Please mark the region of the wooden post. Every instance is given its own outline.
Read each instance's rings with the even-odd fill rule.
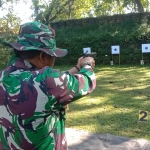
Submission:
[[[119,66],[120,64],[120,52],[119,54]]]

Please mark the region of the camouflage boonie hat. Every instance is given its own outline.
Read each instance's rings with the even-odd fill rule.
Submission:
[[[56,47],[55,35],[55,31],[51,28],[46,25],[43,24],[39,22],[29,22],[20,26],[20,30],[17,39],[17,43],[10,43],[5,41],[4,44],[8,46],[12,47],[17,50],[20,51],[36,50],[40,50],[52,56],[58,57],[62,57],[66,55],[69,52],[65,49],[61,49]]]

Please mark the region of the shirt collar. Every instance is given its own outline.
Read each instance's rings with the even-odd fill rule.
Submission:
[[[30,70],[36,70],[37,69],[36,66],[35,66],[28,61],[27,60],[23,60],[19,58],[14,55],[13,55],[9,61],[7,66],[13,66],[21,69]]]

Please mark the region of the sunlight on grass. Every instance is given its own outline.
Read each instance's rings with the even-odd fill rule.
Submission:
[[[91,132],[100,133],[107,133],[115,135],[136,138],[144,138],[150,140],[150,121],[147,123],[143,123],[139,122],[139,110],[144,110],[150,112],[150,67],[140,66],[97,66],[95,69],[97,80],[97,86],[95,90],[90,94],[70,104],[69,105],[69,110],[66,111],[67,116],[66,123],[66,127],[79,129]],[[72,67],[68,66],[58,66],[55,68],[62,70],[66,70]],[[150,120],[150,113],[149,118]]]
[[[135,96],[134,99],[137,100],[142,100],[143,98],[143,100],[147,98],[147,96]]]
[[[143,123],[139,122],[139,110],[144,110],[150,112],[150,67],[140,66],[110,66],[98,67],[98,65],[95,69],[97,80],[97,86],[93,93],[84,97],[79,100],[69,104],[69,109],[67,113],[66,127],[70,127],[85,130],[90,132],[103,133],[108,133],[122,136],[138,138],[143,138],[150,139],[150,122],[144,124],[145,128],[143,130]]]

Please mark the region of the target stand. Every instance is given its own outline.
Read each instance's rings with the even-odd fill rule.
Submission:
[[[144,66],[144,58],[143,54],[146,53],[150,53],[150,44],[142,44],[142,58],[140,62],[142,66],[143,64]]]
[[[112,58],[110,62],[111,65],[115,64],[113,62],[113,55],[119,55],[119,66],[120,64],[120,46],[118,45],[114,45],[116,46],[111,46],[111,54]]]

